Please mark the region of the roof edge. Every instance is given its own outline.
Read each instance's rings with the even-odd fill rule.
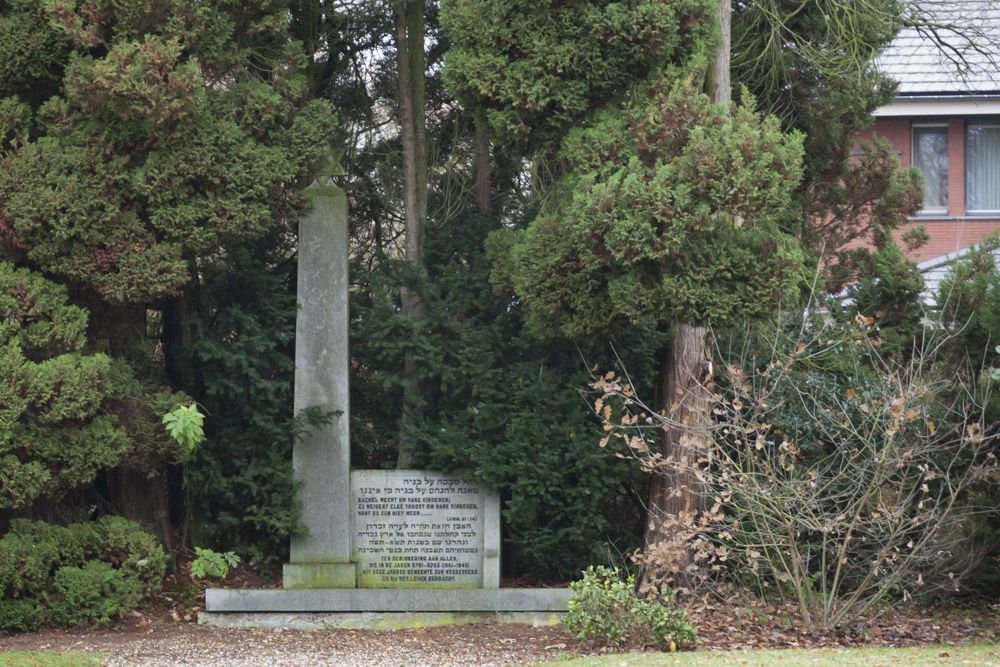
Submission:
[[[1000,91],[995,92],[983,93],[968,93],[954,92],[897,94],[893,101],[904,103],[917,103],[925,101],[939,100],[943,101],[978,100],[991,100],[1000,99]]]

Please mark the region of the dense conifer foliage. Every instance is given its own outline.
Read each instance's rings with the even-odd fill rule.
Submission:
[[[500,234],[492,240],[499,258],[498,280],[509,280],[531,308],[530,322],[538,329],[577,338],[648,322],[728,325],[773,314],[779,307],[797,300],[796,289],[803,283],[803,262],[796,238],[788,231],[795,216],[790,209],[791,193],[800,176],[800,139],[782,136],[775,121],[761,123],[751,108],[739,107],[731,119],[686,79],[661,79],[643,87],[623,108],[609,107],[584,128],[573,131],[564,139],[561,155],[569,173],[558,186],[564,199],[535,219],[524,234],[508,240]]]
[[[3,269],[5,324],[0,332],[0,349],[9,378],[1,435],[9,483],[4,485],[3,521],[16,514],[53,518],[60,499],[77,505],[79,511],[118,512],[142,522],[172,548],[181,547],[186,521],[184,478],[176,467],[181,457],[163,435],[160,418],[181,401],[219,394],[205,388],[226,381],[211,366],[196,372],[193,347],[203,322],[214,322],[226,303],[213,301],[213,263],[239,262],[238,244],[264,238],[287,240],[302,207],[298,184],[319,161],[334,123],[329,102],[311,99],[306,52],[289,35],[286,3],[89,2],[24,2],[7,3],[0,11],[0,40],[7,57],[0,92],[0,258]],[[294,301],[284,303],[294,318]]]
[[[25,269],[15,269],[10,263],[0,263],[0,373],[4,378],[0,392],[0,510],[15,510],[32,506],[37,499],[60,500],[67,492],[92,481],[100,470],[113,467],[131,458],[134,465],[147,469],[165,457],[176,456],[175,448],[151,426],[180,399],[165,393],[144,393],[130,366],[103,353],[85,351],[87,311],[67,303],[67,289]]]
[[[635,548],[643,520],[645,485],[634,466],[595,446],[600,426],[581,406],[580,388],[587,383],[587,366],[615,364],[613,350],[602,342],[578,347],[565,341],[539,340],[527,328],[524,309],[495,294],[489,279],[491,264],[482,248],[485,237],[498,225],[492,217],[473,214],[457,218],[428,235],[429,282],[425,294],[429,310],[418,338],[408,331],[409,322],[388,299],[384,276],[371,276],[373,303],[357,303],[359,325],[353,331],[353,357],[358,366],[352,392],[352,419],[355,465],[371,467],[388,456],[384,449],[394,419],[398,419],[399,374],[408,345],[424,370],[426,397],[423,419],[413,429],[418,465],[463,474],[486,482],[501,490],[508,548],[504,559],[509,572],[557,580],[571,579],[586,563]],[[616,349],[642,377],[647,377],[660,336],[646,326],[614,340]]]
[[[457,98],[484,118],[494,139],[528,153],[556,146],[562,134],[585,118],[592,110],[622,96],[634,82],[660,74],[667,65],[701,60],[701,67],[718,31],[710,17],[711,3],[704,0],[609,2],[602,0],[573,3],[557,9],[532,1],[505,2],[470,0],[444,0],[441,10],[442,25],[454,44],[445,62],[445,81]]]
[[[277,221],[290,219],[295,201],[290,185],[320,148],[330,121],[321,102],[302,104],[305,81],[299,72],[303,64],[299,50],[280,46],[282,30],[268,27],[275,14],[216,13],[205,6],[166,2],[134,4],[116,11],[98,4],[49,4],[23,32],[7,31],[7,41],[30,41],[26,32],[41,31],[63,47],[56,66],[46,63],[53,53],[26,54],[28,71],[45,69],[54,93],[39,100],[24,99],[28,92],[5,80],[9,149],[4,153],[1,192],[7,242],[20,248],[25,258],[42,269],[91,289],[110,302],[141,302],[179,292],[190,278],[189,260],[229,240],[260,236]],[[273,42],[257,49],[239,44],[250,29]],[[25,24],[23,15],[8,7],[8,23]]]

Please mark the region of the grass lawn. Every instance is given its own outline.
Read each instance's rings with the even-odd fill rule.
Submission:
[[[837,666],[889,666],[953,665],[1000,666],[1000,645],[992,644],[906,648],[796,649],[748,651],[716,651],[677,653],[620,654],[591,658],[581,658],[551,662],[546,664],[561,667],[654,667],[676,665],[723,666],[767,666],[774,665]]]
[[[0,667],[98,667],[101,663],[100,657],[97,653],[87,652],[69,652],[65,653],[45,652],[10,652],[4,653],[0,652]]]

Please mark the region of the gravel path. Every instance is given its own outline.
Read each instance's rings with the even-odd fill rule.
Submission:
[[[239,666],[274,665],[287,666],[320,665],[397,667],[427,665],[456,666],[479,666],[530,663],[555,658],[563,651],[572,651],[575,644],[560,628],[536,627],[514,624],[474,625],[394,631],[360,631],[340,630],[318,631],[223,629],[178,624],[104,631],[50,631],[0,638],[0,650],[97,651],[103,655],[107,666]]]
[[[588,654],[593,651],[569,638],[561,626],[542,627],[513,623],[476,624],[389,631],[355,630],[312,631],[211,628],[188,623],[183,615],[172,621],[136,612],[107,630],[55,630],[0,636],[0,654],[7,651],[96,651],[104,657],[106,665],[117,666],[300,666],[323,665],[364,666],[470,666],[534,664],[566,654]],[[789,610],[761,603],[736,614],[732,609],[696,609],[689,618],[698,625],[703,643],[698,650],[781,648],[834,648],[864,646],[916,646],[940,643],[1000,642],[1000,611],[989,609],[971,610],[899,606],[857,624],[861,632],[842,634],[816,631],[799,623],[788,625]]]

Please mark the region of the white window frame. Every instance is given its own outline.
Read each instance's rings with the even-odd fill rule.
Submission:
[[[910,138],[911,142],[910,151],[910,162],[911,166],[920,168],[915,163],[916,148],[915,135],[914,130],[922,128],[942,128],[945,130],[946,144],[946,151],[949,139],[948,126],[948,122],[911,122],[910,127]],[[946,196],[948,202],[945,206],[931,207],[924,206],[918,213],[918,215],[929,215],[938,216],[949,213],[950,199],[950,193],[946,190]],[[948,161],[948,178],[949,186],[952,176],[951,171],[950,158]]]
[[[1000,123],[996,122],[989,122],[977,123],[966,123],[963,133],[964,149],[964,155],[966,156],[964,168],[965,188],[965,202],[962,203],[966,206],[966,214],[988,214],[1000,212],[1000,209],[968,209],[969,162],[967,157],[968,153],[968,129],[975,128],[1000,129]]]

